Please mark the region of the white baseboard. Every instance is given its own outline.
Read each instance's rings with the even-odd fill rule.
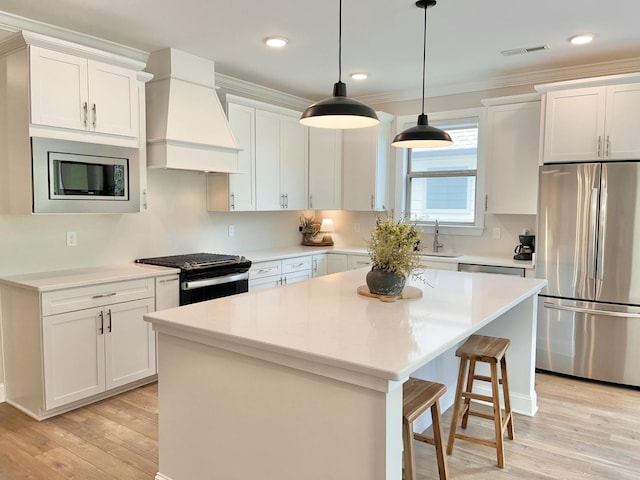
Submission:
[[[2,403],[6,401],[5,390],[5,385],[2,383],[0,383],[0,403]]]

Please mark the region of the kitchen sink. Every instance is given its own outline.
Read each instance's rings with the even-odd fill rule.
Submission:
[[[461,254],[442,252],[432,252],[428,253],[421,253],[420,255],[423,257],[431,257],[450,258],[456,258],[461,256]]]

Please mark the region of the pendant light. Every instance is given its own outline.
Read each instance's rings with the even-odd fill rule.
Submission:
[[[333,97],[322,100],[311,105],[304,111],[300,119],[300,123],[307,126],[321,128],[344,129],[360,128],[373,126],[379,123],[376,113],[372,108],[347,96],[346,84],[341,81],[342,67],[341,63],[342,43],[342,0],[339,0],[339,78],[333,89]]]
[[[416,6],[424,9],[423,62],[422,91],[422,113],[418,116],[417,125],[407,129],[395,136],[392,145],[401,148],[424,148],[441,147],[453,144],[452,140],[448,133],[440,129],[428,125],[428,116],[424,113],[425,91],[426,52],[427,24],[427,9],[437,4],[436,0],[417,0]]]

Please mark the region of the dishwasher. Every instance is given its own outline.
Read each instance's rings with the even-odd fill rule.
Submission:
[[[513,275],[523,277],[525,277],[525,268],[504,266],[486,265],[476,264],[458,263],[458,271],[462,272],[491,273],[496,274]]]

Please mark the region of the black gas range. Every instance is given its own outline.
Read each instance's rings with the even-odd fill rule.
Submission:
[[[176,268],[180,268],[180,305],[184,305],[241,293],[248,291],[249,270],[251,266],[251,261],[242,256],[206,253],[197,253],[181,255],[136,259],[137,263]]]

